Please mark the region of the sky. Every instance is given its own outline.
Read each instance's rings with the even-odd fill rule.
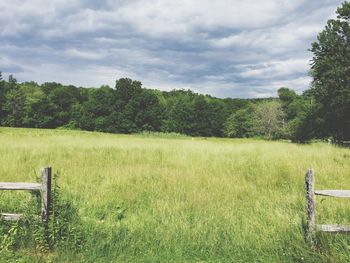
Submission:
[[[276,96],[279,87],[289,87],[300,93],[309,87],[311,79],[309,72],[312,54],[308,49],[317,38],[317,34],[323,29],[328,19],[335,17],[335,10],[343,2],[335,0],[162,0],[9,0],[0,0],[0,70],[5,78],[11,73],[19,81],[34,81],[40,83],[52,81],[86,87],[98,87],[102,85],[114,86],[117,79],[125,77],[141,81],[144,87],[163,90],[182,89],[190,89],[196,92],[218,97],[249,98]]]

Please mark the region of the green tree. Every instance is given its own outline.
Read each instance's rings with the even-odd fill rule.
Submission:
[[[193,116],[194,120],[193,127],[193,132],[189,135],[198,136],[210,136],[210,126],[208,120],[208,110],[209,112],[208,104],[203,95],[199,96],[194,97],[193,105]]]
[[[311,74],[313,78],[312,87],[314,94],[315,102],[319,104],[317,115],[324,120],[322,128],[326,136],[333,136],[336,141],[350,140],[350,48],[350,2],[346,1],[336,10],[337,18],[328,20],[326,27],[318,36],[317,41],[312,44],[313,60],[311,70]]]
[[[131,104],[134,109],[136,109],[136,113],[134,117],[134,121],[138,130],[147,131],[160,131],[163,115],[164,110],[157,96],[150,90],[145,89],[137,95]]]
[[[225,136],[230,137],[236,137],[241,138],[246,137],[250,137],[254,135],[252,130],[253,130],[253,118],[254,109],[252,105],[248,105],[247,107],[243,108],[240,109],[232,113],[228,118],[225,123],[225,128],[224,132]]]
[[[116,93],[116,108],[118,111],[122,111],[125,107],[128,102],[135,96],[142,91],[142,83],[138,81],[134,81],[128,78],[122,78],[118,80],[117,79],[115,87]]]
[[[93,88],[88,90],[88,98],[86,102],[84,102],[80,110],[81,116],[78,122],[79,122],[78,127],[85,130],[107,131],[109,124],[109,117],[113,110],[112,106],[114,102],[113,97],[114,99],[114,90],[107,86],[102,86],[101,88],[95,89]],[[77,108],[75,105],[75,109],[78,110]]]
[[[193,127],[193,131],[191,135],[198,136],[223,136],[223,125],[226,117],[224,107],[224,103],[217,100],[208,96],[199,95],[194,98],[193,105],[193,116],[194,120]]]
[[[82,101],[81,94],[80,90],[73,86],[65,86],[59,83],[51,82],[47,83],[44,83],[41,88],[45,95],[39,108],[47,111],[48,120],[51,116],[52,121],[46,124],[48,127],[53,128],[65,126],[72,126],[73,119],[73,106],[74,106]],[[73,126],[78,126],[75,123]],[[47,105],[42,105],[45,103]]]
[[[20,88],[23,93],[24,97],[23,122],[23,126],[26,127],[45,128],[50,127],[54,120],[54,116],[51,115],[48,106],[48,100],[43,92],[40,88],[38,84],[34,82],[26,82],[21,84],[20,83]]]
[[[5,99],[5,83],[2,78],[2,74],[0,70],[0,126],[2,122],[5,114],[3,107],[4,107]]]
[[[253,116],[253,130],[256,134],[264,137],[268,139],[276,139],[284,137],[285,127],[285,116],[280,102],[276,101],[266,101],[255,105]]]
[[[133,97],[130,98],[128,102],[125,106],[119,118],[119,125],[118,132],[131,133],[143,131],[160,131],[161,123],[164,110],[163,109],[160,104],[157,96],[150,90],[142,89],[140,92],[134,93]]]
[[[314,95],[313,94],[314,90],[306,90],[302,95],[297,97],[290,105],[294,110],[296,114],[293,118],[288,120],[288,124],[287,131],[289,138],[294,142],[301,143],[305,143],[314,138],[321,138],[325,136],[324,132],[321,128],[324,121],[321,116],[318,115],[319,109],[319,104],[315,103]]]
[[[278,90],[278,95],[281,102],[281,105],[284,112],[287,120],[293,119],[297,114],[298,108],[297,101],[299,100],[300,96],[297,95],[294,90],[284,87],[283,87]]]
[[[162,125],[162,131],[169,132],[173,132],[191,135],[194,133],[194,120],[195,122],[194,113],[194,106],[193,99],[195,95],[191,92],[185,91],[172,91],[166,95],[170,96],[167,98],[168,102],[166,107],[165,118]]]
[[[2,123],[3,125],[8,126],[15,127],[19,127],[23,126],[24,106],[25,99],[25,95],[23,91],[19,86],[16,79],[11,75],[9,75],[8,82],[5,82],[5,100],[3,104],[3,111],[4,117]]]

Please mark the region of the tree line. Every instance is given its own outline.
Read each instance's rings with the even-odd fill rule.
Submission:
[[[237,99],[230,99],[224,100],[197,94],[189,90],[175,90],[167,92],[142,88],[141,82],[125,78],[118,79],[114,88],[103,86],[99,88],[84,88],[52,82],[40,85],[34,82],[18,83],[11,74],[6,82],[0,78],[0,122],[1,126],[20,127],[51,128],[65,128],[116,133],[136,133],[144,131],[172,132],[185,134],[193,136],[224,136],[223,126],[226,118],[234,108],[239,108],[245,105],[245,100]]]
[[[0,73],[0,125],[14,127],[57,128],[77,129],[116,133],[136,133],[146,131],[179,133],[194,136],[239,137],[261,137],[269,139],[289,139],[295,142],[306,142],[312,139],[332,138],[335,142],[350,141],[350,2],[345,2],[337,10],[337,18],[329,20],[325,28],[318,36],[317,41],[312,44],[313,56],[310,73],[313,78],[310,89],[299,95],[287,87],[283,87],[278,90],[278,98],[260,99],[221,99],[206,95],[197,94],[190,90],[161,91],[143,88],[141,82],[126,78],[122,78],[116,81],[115,87],[103,86],[99,88],[84,88],[52,82],[41,84],[30,82],[19,83],[11,74],[7,80],[3,80]]]
[[[278,91],[279,98],[257,99],[221,99],[195,93],[189,90],[162,91],[143,88],[141,82],[125,78],[118,79],[114,88],[103,86],[99,88],[84,88],[52,82],[39,85],[34,82],[28,82],[18,83],[11,74],[6,81],[1,79],[0,72],[0,122],[1,126],[20,127],[82,129],[83,130],[116,133],[137,133],[145,131],[181,133],[192,136],[241,137],[261,137],[269,139],[291,139],[298,142],[304,142],[313,138],[322,138],[322,134],[317,132],[316,124],[320,121],[314,115],[315,101],[312,92],[308,91],[301,95],[297,95],[293,90],[281,87]]]

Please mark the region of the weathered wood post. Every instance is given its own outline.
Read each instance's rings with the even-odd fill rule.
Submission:
[[[306,197],[306,206],[307,218],[306,235],[306,239],[308,242],[313,243],[313,241],[315,233],[315,216],[316,202],[314,184],[315,182],[314,177],[314,173],[313,169],[308,169],[308,170],[305,177]]]
[[[42,220],[46,223],[48,222],[50,214],[51,204],[51,174],[52,170],[51,167],[46,167],[41,170],[42,174],[42,185],[41,194],[42,210],[41,208],[42,216]]]

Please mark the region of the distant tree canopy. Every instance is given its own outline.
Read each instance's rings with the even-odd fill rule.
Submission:
[[[140,82],[125,78],[117,80],[115,88],[104,86],[97,88],[80,88],[72,86],[67,86],[52,82],[39,85],[34,82],[19,83],[11,74],[8,81],[0,80],[0,122],[1,126],[48,128],[63,128],[116,133],[135,133],[147,131],[173,132],[196,136],[237,137],[262,137],[268,139],[291,139],[296,142],[304,142],[314,138],[321,138],[327,135],[318,129],[327,121],[320,116],[320,103],[316,102],[313,88],[302,95],[298,95],[291,89],[284,87],[278,90],[279,98],[261,99],[220,99],[205,95],[200,95],[188,90],[174,90],[169,92],[145,89]]]
[[[286,138],[287,136],[285,129],[285,114],[282,108],[280,101],[276,100],[267,100],[255,104],[251,104],[246,107],[236,111],[231,114],[225,123],[225,132],[226,136],[231,137],[251,137],[255,136],[262,137],[268,139],[273,139]]]
[[[183,90],[167,92],[142,88],[141,82],[125,78],[117,80],[114,88],[103,86],[99,88],[80,88],[72,86],[67,86],[53,82],[40,85],[34,82],[17,83],[16,79],[10,74],[8,81],[0,80],[0,122],[1,126],[48,128],[64,128],[117,133],[135,133],[143,131],[156,131],[181,133],[193,136],[223,136],[223,126],[231,108],[241,107],[242,100],[228,99],[224,100]]]
[[[240,138],[247,137],[251,137],[255,135],[253,131],[253,118],[254,108],[252,105],[248,105],[248,106],[237,110],[237,111],[232,112],[232,113],[228,118],[225,123],[225,135],[228,137],[232,137],[232,138],[236,137]]]
[[[321,138],[324,134],[319,132],[319,128],[325,121],[318,114],[319,105],[315,101],[313,89],[307,91],[302,95],[298,95],[292,90],[285,87],[278,90],[279,98],[259,99],[220,99],[205,95],[200,95],[188,90],[175,90],[168,92],[142,88],[141,82],[128,79],[118,79],[115,88],[104,86],[97,88],[83,88],[63,85],[53,82],[40,85],[34,82],[18,83],[14,77],[10,76],[8,81],[0,80],[0,122],[1,126],[21,127],[77,129],[116,133],[136,133],[144,131],[173,132],[194,136],[239,137],[260,137],[268,139],[290,139],[296,142],[304,142],[314,138]]]

